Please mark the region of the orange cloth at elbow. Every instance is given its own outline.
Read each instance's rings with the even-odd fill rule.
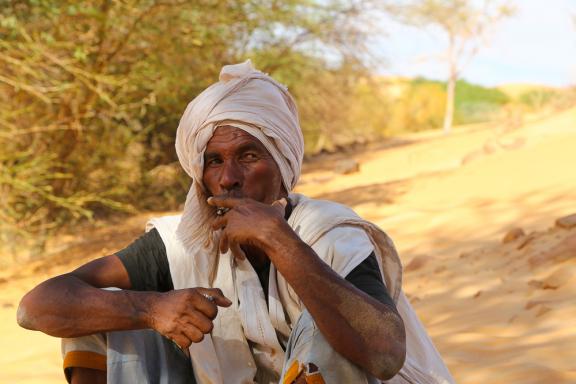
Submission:
[[[71,368],[77,367],[94,369],[99,370],[106,371],[106,356],[98,354],[94,352],[88,351],[71,351],[66,354],[64,359],[63,366],[64,370]]]

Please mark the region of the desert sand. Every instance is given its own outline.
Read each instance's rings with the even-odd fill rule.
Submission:
[[[511,130],[503,126],[481,126],[459,129],[449,136],[436,132],[419,133],[395,139],[392,146],[388,145],[342,155],[330,156],[307,163],[297,192],[345,203],[382,228],[394,239],[405,268],[404,289],[458,383],[576,383],[576,231],[576,220],[556,220],[576,213],[576,109],[526,123],[521,127]],[[120,249],[142,231],[145,222],[152,214],[138,216],[100,229],[83,231],[81,236],[64,236],[50,246],[48,260],[1,272],[0,333],[3,349],[0,353],[0,383],[63,383],[58,340],[42,334],[23,330],[16,325],[15,314],[20,297],[38,282],[68,270],[88,260]],[[359,170],[345,175],[336,171],[339,163],[352,159],[359,163]]]

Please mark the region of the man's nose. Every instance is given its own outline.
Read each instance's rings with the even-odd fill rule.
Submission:
[[[220,175],[219,183],[221,188],[228,191],[234,190],[240,188],[242,184],[242,175],[241,170],[239,166],[236,162],[232,161],[228,161],[223,164],[222,171]]]

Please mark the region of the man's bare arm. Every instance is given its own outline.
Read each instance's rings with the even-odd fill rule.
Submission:
[[[58,276],[43,282],[24,296],[18,309],[18,323],[24,328],[41,331],[50,335],[60,337],[76,337],[101,332],[135,329],[152,328],[175,341],[182,347],[187,347],[193,342],[199,342],[212,328],[212,321],[217,313],[216,305],[227,306],[231,304],[218,289],[193,288],[163,293],[130,291],[131,285],[127,271],[118,257],[111,255],[90,262],[70,273]],[[102,290],[103,287],[116,287],[124,290],[118,291]],[[214,304],[201,294],[206,293],[215,298]]]
[[[386,380],[394,376],[402,367],[405,357],[405,332],[402,320],[394,308],[385,305],[355,287],[337,274],[315,254],[314,250],[295,236],[277,236],[270,242],[267,253],[278,270],[290,284],[311,314],[322,333],[335,350],[380,379]]]
[[[405,357],[405,330],[402,320],[395,309],[381,303],[358,289],[337,274],[306,244],[297,235],[284,220],[283,216],[276,208],[247,199],[235,199],[211,198],[209,204],[231,208],[225,216],[215,220],[214,229],[224,228],[221,245],[238,251],[238,244],[254,246],[264,251],[298,295],[312,316],[324,336],[336,351],[380,379],[388,379],[394,376],[402,367]]]
[[[138,292],[110,291],[98,289],[102,287],[116,287],[122,289],[131,289],[130,281],[127,273],[123,265],[116,255],[111,255],[92,261],[82,266],[73,272],[52,278],[40,284],[23,297],[18,310],[18,323],[25,328],[29,329],[38,330],[53,336],[64,337],[74,337],[116,329],[128,329],[145,328],[147,322],[145,309],[148,305],[149,294],[142,294]]]

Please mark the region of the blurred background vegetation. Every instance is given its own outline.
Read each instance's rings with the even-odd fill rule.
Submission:
[[[0,0],[0,244],[13,258],[2,263],[28,259],[38,255],[48,237],[64,227],[70,229],[76,223],[123,212],[177,209],[184,199],[190,182],[178,166],[173,143],[178,121],[187,103],[217,79],[221,66],[251,58],[255,66],[288,86],[298,102],[308,155],[336,151],[352,144],[362,144],[402,133],[441,128],[446,108],[446,83],[424,79],[385,78],[374,74],[366,38],[375,31],[368,15],[377,7],[371,2],[348,0],[321,1],[289,0],[218,1],[136,0],[128,1]],[[455,82],[454,123],[459,125],[490,121],[517,122],[524,113],[565,108],[574,104],[573,92],[539,87],[513,95],[502,90],[474,85],[460,79]]]

